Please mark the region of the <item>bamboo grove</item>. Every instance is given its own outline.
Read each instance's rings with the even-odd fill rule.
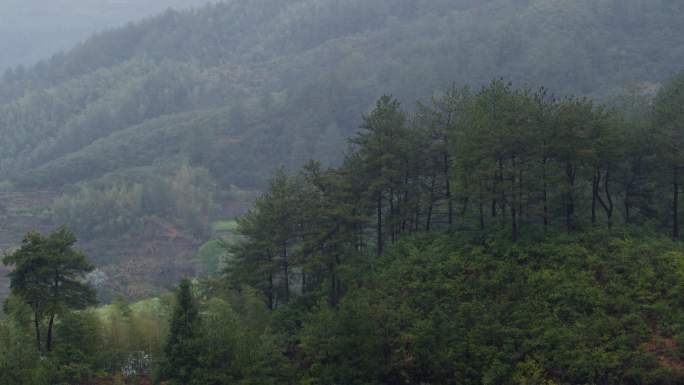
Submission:
[[[364,117],[359,131],[351,140],[344,165],[325,171],[314,161],[293,177],[280,170],[254,208],[238,222],[242,241],[232,249],[238,261],[231,269],[265,292],[272,308],[288,301],[292,292],[305,292],[326,282],[331,305],[340,299],[340,267],[346,259],[380,255],[405,234],[447,229],[482,235],[505,232],[515,242],[522,237],[542,237],[551,233],[579,231],[593,227],[637,226],[656,232],[667,232],[675,239],[680,238],[680,187],[684,158],[684,73],[673,78],[653,97],[634,91],[599,104],[588,98],[571,97],[555,98],[544,89],[515,88],[504,80],[495,80],[476,93],[469,88],[453,87],[427,105],[419,104],[414,113],[403,111],[398,101],[388,96],[381,97],[374,110]]]

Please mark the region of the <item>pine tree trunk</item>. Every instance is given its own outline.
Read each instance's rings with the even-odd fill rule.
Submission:
[[[547,185],[546,166],[547,160],[545,157],[543,160],[542,178],[543,180],[543,221],[545,232],[548,228],[549,223],[548,206],[548,190]]]
[[[673,167],[673,196],[672,217],[673,221],[672,234],[673,239],[678,240],[680,237],[680,230],[678,209],[679,205],[679,196],[678,171],[676,167]]]
[[[53,313],[50,317],[48,325],[47,335],[46,342],[46,350],[48,353],[52,352],[52,346],[53,332],[52,334],[53,328],[55,315]]]
[[[268,290],[267,288],[268,294],[268,303],[269,309],[273,310],[275,309],[274,292],[274,282],[273,275],[269,273],[268,286]]]
[[[433,175],[431,179],[430,191],[428,204],[428,208],[426,224],[426,230],[428,233],[431,229],[431,223],[434,204],[434,195],[436,177]]]
[[[288,258],[287,249],[284,245],[283,248],[283,268],[284,280],[285,292],[284,301],[285,303],[289,303],[290,295],[290,290],[289,267],[289,263]]]
[[[597,176],[595,171],[594,177],[593,175],[592,180],[592,195],[591,216],[591,220],[592,226],[596,226],[597,221],[597,217],[596,212],[597,204],[598,186],[600,182],[598,179],[601,176]]]
[[[34,323],[36,338],[36,340],[38,352],[42,354],[42,345],[40,327],[40,322],[38,312],[34,312]]]
[[[384,251],[383,238],[382,210],[382,194],[378,192],[377,203],[377,254],[382,255]]]
[[[453,226],[453,206],[451,190],[450,175],[450,170],[449,163],[450,163],[448,154],[444,154],[444,174],[445,180],[446,196],[448,207],[448,222],[449,226]]]

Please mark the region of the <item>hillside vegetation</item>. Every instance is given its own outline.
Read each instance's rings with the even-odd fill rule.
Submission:
[[[684,273],[681,224],[684,169],[684,73],[684,2],[673,0],[231,0],[188,11],[172,11],[98,35],[33,67],[8,70],[0,80],[0,245],[6,252],[0,296],[9,295],[0,324],[0,384],[47,385],[164,381],[170,385],[279,384],[333,385],[429,384],[504,385],[667,385],[684,383]],[[46,263],[67,268],[70,283],[89,284],[107,305],[94,309],[51,279]],[[31,228],[46,233],[63,223],[69,248],[33,232],[21,239]],[[75,270],[59,256],[65,250],[83,266]],[[163,292],[188,276],[174,294]],[[127,302],[157,296],[135,305]]]
[[[606,95],[634,83],[657,83],[673,74],[684,56],[683,5],[675,1],[662,1],[657,8],[646,0],[608,1],[409,1],[261,0],[257,1],[229,1],[190,11],[172,11],[136,24],[97,35],[72,50],[24,71],[8,71],[0,84],[0,130],[1,134],[0,178],[11,180],[20,188],[56,188],[66,184],[91,180],[110,172],[168,162],[177,157],[190,159],[193,165],[207,168],[222,184],[261,185],[277,163],[294,168],[313,158],[333,164],[346,138],[358,128],[358,118],[381,93],[389,93],[409,102],[429,96],[450,82],[480,84],[498,75],[518,83],[543,84],[562,94]],[[133,148],[133,157],[120,144],[144,145],[144,151]]]
[[[294,174],[279,169],[250,211],[237,220],[238,239],[205,247],[208,260],[215,248],[223,248],[220,274],[182,281],[175,293],[130,306],[122,296],[100,310],[83,310],[83,303],[46,308],[47,314],[40,313],[42,297],[16,284],[6,307],[8,319],[0,323],[0,381],[22,385],[81,383],[117,378],[131,382],[153,379],[173,385],[286,384],[326,385],[330,384],[607,385],[672,385],[684,382],[684,249],[682,244],[680,200],[684,155],[683,71],[666,82],[654,98],[627,94],[604,105],[583,97],[550,98],[545,89],[535,90],[496,80],[477,90],[453,87],[409,114],[396,99],[384,95],[363,119],[340,166],[326,168],[314,160]],[[5,258],[15,269],[12,282],[25,282],[44,258],[29,245],[41,236],[31,233],[20,250]],[[63,227],[49,238],[76,240]],[[46,340],[47,350],[27,347]],[[41,327],[56,331],[41,338]],[[93,270],[85,261],[82,273]],[[191,174],[187,165],[180,174]]]

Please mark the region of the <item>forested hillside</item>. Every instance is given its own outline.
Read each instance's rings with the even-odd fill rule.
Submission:
[[[345,137],[356,129],[359,116],[380,93],[390,93],[410,102],[428,96],[449,82],[479,84],[499,75],[518,83],[543,84],[559,93],[606,95],[634,83],[658,82],[674,73],[684,54],[681,20],[684,5],[673,1],[654,8],[648,1],[445,1],[290,1],[263,0],[246,2],[231,1],[188,12],[168,12],[153,19],[96,36],[72,50],[24,72],[8,71],[0,88],[2,144],[0,175],[22,186],[56,186],[96,178],[108,172],[202,154],[206,159],[193,159],[193,164],[207,167],[222,183],[259,183],[272,172],[272,164],[299,165],[311,157],[337,159],[328,149],[340,149]],[[165,147],[163,138],[176,130],[190,110],[205,117],[211,126],[183,149]],[[150,135],[160,144],[148,147],[149,155],[133,159],[118,153],[116,145],[123,138],[136,144],[136,133],[150,129],[139,126],[163,117],[165,129]],[[83,172],[72,162],[88,163],[95,152],[112,151],[108,166]],[[203,113],[212,109],[224,109],[227,115]],[[224,146],[205,148],[218,141]],[[49,173],[51,180],[38,177]]]
[[[684,250],[681,231],[681,199],[684,168],[684,71],[668,80],[656,95],[624,94],[603,103],[584,97],[554,98],[545,88],[518,87],[498,79],[480,88],[452,87],[409,112],[393,97],[383,95],[362,119],[339,166],[326,168],[314,160],[292,174],[280,168],[249,211],[237,220],[236,238],[218,244],[220,269],[200,277],[183,280],[174,292],[131,305],[122,295],[101,308],[93,308],[94,290],[82,278],[94,270],[84,255],[73,250],[76,239],[64,226],[46,236],[29,232],[20,248],[2,259],[11,268],[12,294],[5,307],[7,319],[0,322],[0,382],[20,385],[153,382],[172,385],[295,384],[637,385],[675,385],[684,382]],[[194,173],[185,165],[174,179],[186,179]]]
[[[6,246],[17,245],[26,227],[44,229],[66,222],[103,264],[110,263],[108,276],[125,277],[138,274],[134,292],[146,296],[170,281],[149,279],[150,273],[168,267],[170,277],[199,272],[193,250],[216,233],[214,224],[227,221],[252,195],[244,190],[262,189],[278,165],[292,172],[312,158],[327,166],[341,162],[348,137],[358,130],[362,116],[384,92],[400,98],[412,112],[413,103],[439,93],[449,84],[471,84],[474,89],[496,77],[534,86],[543,84],[559,95],[575,94],[605,98],[630,86],[644,94],[653,94],[661,81],[676,73],[684,58],[684,5],[677,1],[621,0],[523,1],[305,0],[233,0],[189,11],[171,11],[126,27],[98,34],[72,49],[32,67],[6,71],[0,83],[0,188],[14,198],[6,200],[0,243]],[[41,193],[39,200],[22,198]]]

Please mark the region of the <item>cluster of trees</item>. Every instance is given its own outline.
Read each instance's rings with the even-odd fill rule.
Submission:
[[[169,310],[172,302],[168,296],[129,305],[123,297],[117,297],[111,305],[94,308],[97,303],[94,290],[88,282],[88,275],[94,268],[83,253],[75,250],[76,236],[64,226],[47,235],[31,232],[25,237],[20,248],[5,257],[2,262],[11,268],[11,295],[5,302],[3,308],[5,315],[0,321],[0,381],[4,384],[30,385],[73,384],[103,374],[119,376],[151,372],[154,364],[151,357],[161,357],[168,328]]]
[[[154,216],[164,218],[200,237],[207,237],[210,233],[210,222],[216,210],[216,204],[214,199],[215,187],[213,180],[206,169],[196,168],[183,164],[173,175],[154,175],[146,172],[127,178],[116,178],[82,185],[79,190],[71,194],[67,193],[55,201],[52,208],[53,222],[66,224],[82,237],[90,239],[100,237],[115,237],[135,231],[140,231],[145,217]]]
[[[6,317],[0,324],[0,381],[17,385],[76,384],[99,377],[120,378],[151,375],[169,384],[397,384],[574,384],[681,384],[680,365],[684,340],[684,309],[681,304],[684,249],[681,244],[662,237],[615,229],[554,236],[540,242],[512,243],[508,237],[492,235],[486,241],[458,232],[423,232],[407,236],[368,261],[345,261],[340,267],[350,278],[337,304],[328,304],[326,288],[293,297],[289,303],[270,310],[265,296],[248,286],[236,287],[232,276],[182,282],[174,295],[130,305],[122,299],[97,310],[62,311],[55,321],[54,345],[51,353],[36,348],[32,311],[20,295],[12,296],[5,306]]]
[[[373,111],[364,117],[360,132],[350,140],[350,149],[342,167],[324,170],[314,161],[293,177],[280,170],[252,210],[238,221],[241,241],[229,248],[233,257],[226,273],[236,291],[246,284],[260,290],[272,312],[276,334],[286,342],[279,348],[287,355],[291,378],[308,383],[527,383],[562,384],[675,383],[682,379],[676,368],[680,348],[682,309],[677,300],[682,253],[679,237],[680,154],[683,117],[680,110],[684,73],[667,83],[653,99],[639,93],[617,97],[604,106],[585,98],[553,98],[543,90],[515,89],[508,83],[496,80],[478,92],[455,88],[409,115],[393,97],[382,97]]]
[[[351,148],[342,167],[323,171],[318,163],[312,162],[298,175],[288,176],[281,170],[250,212],[240,220],[238,232],[245,239],[232,250],[238,261],[232,268],[237,277],[244,276],[252,286],[262,289],[272,308],[290,301],[291,294],[319,290],[322,281],[329,282],[330,303],[338,303],[341,289],[339,266],[347,260],[370,254],[382,255],[387,247],[408,234],[443,229],[482,233],[507,232],[512,241],[565,231],[569,233],[598,227],[637,226],[680,239],[680,206],[684,121],[680,106],[684,103],[684,72],[666,84],[654,99],[641,95],[628,95],[614,99],[612,106],[600,105],[586,98],[552,98],[543,90],[516,89],[499,79],[475,93],[468,88],[453,88],[429,105],[419,105],[415,114],[405,113],[397,100],[387,96],[380,99],[375,109],[364,117],[360,132],[351,139]]]

